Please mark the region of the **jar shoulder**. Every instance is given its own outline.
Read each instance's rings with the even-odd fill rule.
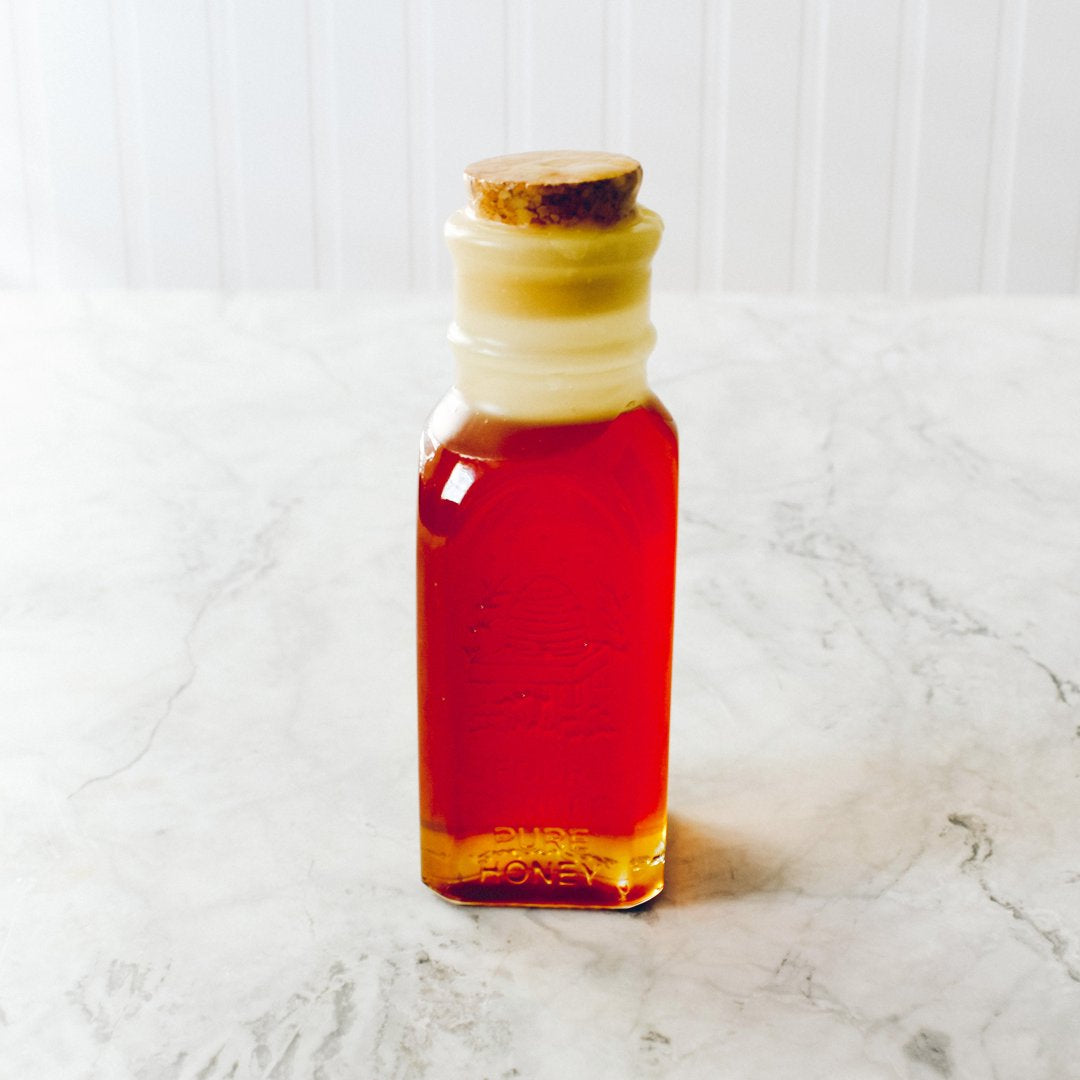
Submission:
[[[648,453],[655,443],[663,443],[671,452],[676,452],[678,437],[675,421],[661,400],[650,391],[627,403],[623,411],[615,415],[566,422],[519,420],[488,412],[471,404],[455,389],[451,389],[438,403],[429,415],[423,431],[421,465],[435,454],[448,451],[456,456],[487,460],[526,457],[578,446],[629,425],[634,425],[640,451]]]

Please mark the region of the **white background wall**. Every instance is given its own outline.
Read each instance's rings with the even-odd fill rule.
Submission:
[[[462,199],[460,168],[480,156],[536,147],[602,147],[633,154],[645,165],[644,201],[664,214],[669,229],[657,264],[660,286],[748,290],[1077,291],[1080,287],[1080,1],[1071,0],[363,0],[0,0],[0,285],[442,288],[449,278],[440,222]]]

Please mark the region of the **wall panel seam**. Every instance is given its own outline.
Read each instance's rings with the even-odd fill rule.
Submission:
[[[892,178],[890,194],[887,270],[887,289],[893,294],[910,295],[913,282],[914,248],[917,213],[927,15],[926,0],[904,0],[900,25],[900,46],[898,50],[896,106],[894,123]]]
[[[533,113],[534,66],[531,45],[531,31],[535,4],[504,0],[503,15],[504,45],[504,75],[506,108],[504,114],[505,135],[503,148],[506,152],[525,149],[548,149],[534,146]]]
[[[38,8],[12,4],[11,17],[22,144],[31,251],[35,287],[55,288],[62,285],[59,263],[59,237],[50,156],[50,138],[45,105],[37,18]]]
[[[307,38],[307,96],[310,151],[310,177],[312,200],[312,262],[316,287],[342,288],[342,188],[339,151],[341,137],[337,97],[337,66],[333,47],[335,19],[334,0],[305,0],[305,22]]]
[[[726,197],[726,137],[729,103],[730,30],[731,14],[730,0],[702,0],[700,5],[702,26],[700,108],[702,130],[699,147],[697,184],[699,193],[700,217],[696,251],[695,284],[697,289],[721,287],[723,279],[724,217]]]
[[[109,31],[115,131],[126,284],[131,287],[155,284],[154,261],[148,238],[149,209],[146,173],[140,50],[137,26],[128,0],[109,0]]]
[[[438,221],[434,167],[434,91],[431,75],[434,69],[433,16],[429,0],[410,0],[404,6],[407,16],[407,48],[409,116],[409,150],[410,176],[406,179],[411,192],[410,205],[411,235],[410,252],[410,286],[415,289],[432,289],[436,287],[441,225]]]
[[[29,158],[26,113],[26,95],[22,84],[24,76],[21,70],[14,7],[14,0],[7,0],[5,7],[9,53],[11,66],[17,127],[16,138],[19,155],[19,170],[23,199],[22,213],[24,217],[29,279],[23,283],[33,288],[39,284],[35,246],[35,234]]]
[[[1012,207],[1017,149],[1017,137],[1024,62],[1024,39],[1026,20],[1026,0],[1001,0],[999,9],[995,80],[991,119],[991,143],[987,162],[986,187],[980,268],[980,290],[986,292],[1003,292],[1007,287]]]
[[[799,72],[794,179],[795,184],[791,256],[790,285],[799,291],[812,291],[816,288],[821,201],[822,161],[828,29],[830,10],[829,0],[803,0],[799,58]]]
[[[631,118],[632,64],[634,40],[633,5],[620,3],[616,0],[607,0],[604,11],[604,118],[605,150],[622,153],[631,153]]]
[[[244,288],[250,284],[242,180],[242,149],[239,133],[239,95],[236,50],[236,24],[233,0],[207,0],[206,10],[211,82],[211,110],[214,135],[214,164],[216,180],[216,204],[218,227],[220,284],[226,288]]]

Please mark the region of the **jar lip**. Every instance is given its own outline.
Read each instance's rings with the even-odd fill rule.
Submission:
[[[651,259],[659,245],[663,229],[662,219],[653,211],[639,205],[631,216],[615,224],[606,226],[585,224],[570,227],[513,225],[480,217],[470,208],[462,208],[450,216],[445,225],[445,238],[451,250],[466,249],[476,251],[497,262],[503,259],[555,266],[579,265],[583,266],[616,265]]]

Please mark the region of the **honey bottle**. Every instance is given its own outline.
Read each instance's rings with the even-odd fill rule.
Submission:
[[[658,215],[636,204],[642,168],[631,158],[601,153],[553,152],[514,155],[477,162],[465,171],[471,204],[451,217],[445,229],[455,268],[455,310],[449,337],[457,368],[454,386],[434,409],[423,436],[419,478],[418,557],[419,756],[422,878],[439,895],[460,903],[599,908],[628,908],[654,897],[663,888],[676,522],[677,444],[674,421],[647,385],[645,365],[656,339],[649,312],[650,264],[663,228]]]

